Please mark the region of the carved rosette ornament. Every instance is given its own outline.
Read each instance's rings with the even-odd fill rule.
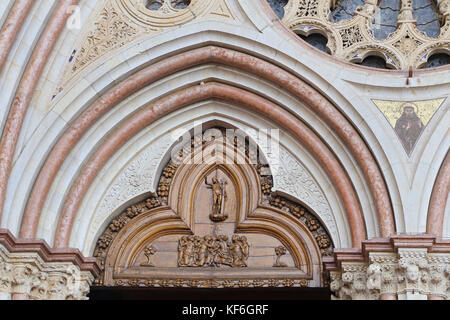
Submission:
[[[363,250],[348,249],[338,250],[335,254],[337,265],[330,259],[325,262],[325,268],[329,273],[331,282],[330,289],[334,294],[332,299],[345,300],[369,300],[388,299],[409,300],[450,299],[450,280],[448,271],[450,266],[450,242],[440,241],[430,236],[395,236],[388,241],[376,239],[363,242]],[[424,247],[414,248],[420,241]],[[365,255],[360,254],[365,251]]]
[[[426,64],[429,57],[435,53],[450,53],[450,9],[449,0],[438,0],[438,8],[440,13],[441,27],[440,34],[436,37],[429,37],[417,28],[417,23],[413,16],[412,0],[401,0],[401,6],[396,30],[383,39],[375,38],[374,29],[378,27],[380,10],[378,0],[367,0],[362,6],[358,6],[350,19],[333,22],[331,16],[335,7],[335,1],[327,0],[316,1],[304,0],[290,0],[284,8],[285,13],[282,22],[296,33],[306,37],[315,34],[320,34],[328,38],[327,51],[336,58],[359,64],[368,56],[379,56],[384,58],[387,68],[402,70],[407,70],[411,68],[420,68]]]
[[[254,234],[264,231],[264,227],[256,229],[252,226],[248,227],[242,219],[236,216],[243,202],[236,190],[242,190],[241,186],[237,187],[235,177],[226,166],[213,166],[207,171],[189,181],[185,176],[193,170],[200,170],[198,165],[186,165],[185,161],[196,155],[185,151],[188,144],[195,150],[203,150],[206,154],[210,154],[210,148],[215,145],[215,140],[202,134],[193,138],[185,147],[181,146],[177,154],[179,159],[172,159],[162,171],[157,193],[147,199],[129,207],[111,221],[105,231],[98,239],[94,254],[102,267],[109,266],[122,257],[112,257],[122,253],[131,255],[125,260],[131,263],[128,267],[122,267],[122,262],[117,262],[117,268],[114,275],[104,271],[95,281],[96,285],[175,287],[250,287],[307,286],[312,278],[308,278],[313,269],[307,270],[299,256],[304,249],[293,248],[289,241],[277,238],[278,244],[274,244],[272,250],[281,245],[282,250],[274,251],[279,255],[277,267],[284,267],[282,274],[273,265],[273,260],[257,262],[263,255],[256,253],[267,249],[264,238],[253,244],[245,234],[249,231]],[[246,160],[244,167],[255,175],[252,199],[258,201],[261,212],[270,212],[274,219],[287,219],[296,223],[310,237],[314,251],[320,256],[332,256],[333,244],[329,235],[319,219],[307,209],[296,203],[272,193],[273,179],[268,166],[260,161],[255,165],[247,161],[251,157],[259,158],[260,151],[249,147],[246,140],[245,148],[241,149]],[[131,246],[125,235],[133,235],[133,227],[137,230],[145,230],[140,221],[150,221],[155,218],[155,224],[176,221],[176,228],[171,232],[169,227],[156,228],[158,236],[148,232],[136,237],[136,249],[129,253],[122,246]],[[149,246],[158,247],[158,256],[163,258],[162,264],[153,257],[151,261],[153,274],[146,277],[137,278],[134,274],[139,274],[138,268],[150,262],[151,251]],[[195,221],[203,218],[183,215],[176,210],[197,211],[195,203],[197,198],[202,204],[197,215],[204,215],[205,219],[197,226]],[[211,207],[216,214],[229,213],[229,220],[217,221],[210,221]],[[238,138],[226,142],[227,150],[236,150],[241,142]],[[158,237],[165,236],[177,235],[176,239],[168,238],[159,243]],[[204,272],[215,272],[213,279],[200,279],[207,276]],[[218,185],[216,199],[211,195],[214,184]],[[183,196],[190,200],[188,204],[179,203]],[[181,188],[185,180],[186,184],[187,190]],[[240,273],[237,280],[233,274]],[[271,237],[273,233],[268,233],[265,237]],[[270,277],[269,273],[273,273],[277,276]],[[167,218],[156,218],[160,215]],[[285,256],[282,263],[280,257]],[[252,251],[256,252],[252,258]],[[198,281],[189,277],[195,277]]]

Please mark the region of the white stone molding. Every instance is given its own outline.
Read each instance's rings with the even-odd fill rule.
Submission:
[[[375,55],[383,57],[388,67],[392,69],[405,70],[409,68],[420,68],[425,64],[430,56],[437,52],[449,52],[449,30],[450,22],[448,18],[448,4],[444,1],[440,3],[440,10],[442,14],[442,26],[439,34],[436,38],[428,36],[416,27],[417,23],[413,16],[412,0],[402,0],[401,7],[396,30],[388,35],[385,39],[377,39],[374,35],[374,16],[378,13],[378,0],[368,0],[361,6],[357,7],[352,18],[334,22],[329,18],[332,13],[333,1],[290,0],[285,7],[285,15],[282,20],[285,25],[296,33],[306,36],[313,34],[323,34],[328,39],[327,48],[330,54],[339,59],[356,63],[363,61],[368,55]]]

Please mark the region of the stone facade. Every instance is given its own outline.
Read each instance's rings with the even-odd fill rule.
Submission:
[[[450,215],[449,90],[449,52],[450,0],[395,0],[387,10],[386,1],[234,0],[98,0],[0,1],[0,229],[0,299],[85,299],[91,285],[106,283],[114,286],[175,287],[318,287],[330,284],[337,299],[448,299]],[[265,160],[252,166],[181,167],[170,162],[179,140],[198,128],[245,131]],[[253,133],[277,131],[277,147],[272,149]],[[187,260],[178,265],[178,254]],[[250,159],[250,150],[244,150],[245,158]],[[240,147],[229,143],[228,151]],[[188,143],[199,146],[198,139]]]

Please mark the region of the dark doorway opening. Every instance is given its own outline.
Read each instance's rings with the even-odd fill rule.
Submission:
[[[89,295],[90,300],[185,300],[265,300],[287,300],[291,301],[312,300],[330,300],[331,294],[329,288],[236,288],[214,289],[184,288],[145,288],[123,287],[111,287],[93,286]]]

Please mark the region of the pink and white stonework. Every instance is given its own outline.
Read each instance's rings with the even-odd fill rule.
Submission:
[[[321,1],[204,0],[3,0],[0,4],[0,248],[0,299],[86,299],[91,286],[159,286],[216,287],[288,286],[331,287],[332,299],[450,300],[450,99],[450,65],[432,66],[436,54],[441,62],[450,57],[450,0],[438,0],[435,9],[439,17],[440,34],[434,38],[421,33],[411,0],[399,0],[399,17],[393,33],[383,40],[376,39],[368,28],[379,9],[377,1],[368,0],[347,19],[333,23],[334,1]],[[177,144],[187,131],[193,138],[187,144],[208,150],[218,145],[204,137],[213,129],[220,132],[232,129],[248,133],[265,164],[172,164]],[[249,133],[278,132],[276,152]],[[328,41],[322,51],[307,43],[316,34]],[[384,60],[384,69],[366,64],[369,58]],[[235,150],[238,142],[223,142],[223,150]],[[223,221],[208,218],[211,213],[228,215]],[[246,149],[241,156],[250,160],[252,152]],[[197,148],[188,156],[199,157]]]

